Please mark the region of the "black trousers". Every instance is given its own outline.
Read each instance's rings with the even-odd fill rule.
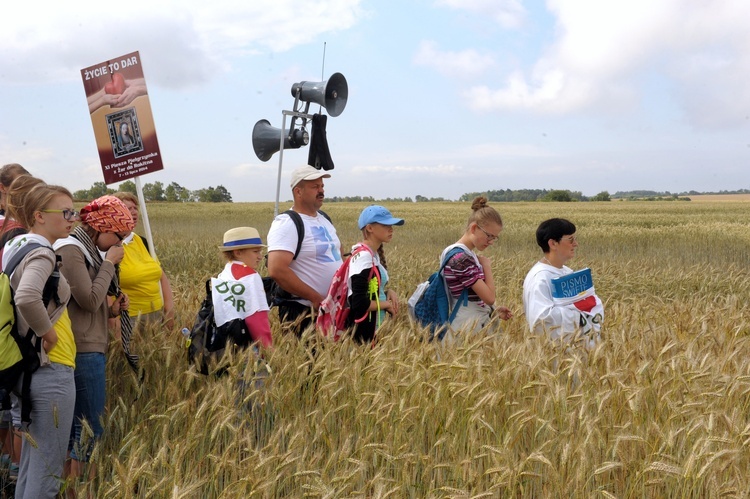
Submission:
[[[310,306],[303,305],[295,301],[285,301],[278,304],[279,312],[279,317],[284,329],[293,332],[299,339],[303,333],[313,322]]]

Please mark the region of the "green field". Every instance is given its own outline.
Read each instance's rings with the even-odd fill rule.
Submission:
[[[265,389],[252,394],[253,414],[239,412],[235,377],[212,380],[188,370],[178,328],[190,325],[203,293],[203,281],[223,267],[217,247],[225,230],[238,225],[256,226],[265,238],[272,219],[273,204],[155,204],[148,207],[158,255],[171,278],[176,297],[179,327],[171,332],[148,331],[134,340],[133,348],[141,355],[147,378],[139,391],[117,345],[111,346],[105,438],[95,452],[100,472],[90,487],[95,497],[628,497],[746,497],[750,487],[750,349],[747,304],[750,294],[750,228],[746,202],[700,203],[611,202],[607,203],[527,203],[495,204],[506,222],[500,240],[485,252],[491,258],[500,302],[517,314],[501,332],[460,348],[439,353],[403,315],[382,327],[376,347],[359,347],[347,341],[318,347],[314,359],[301,343],[280,333],[274,316],[275,350],[269,361],[273,372]],[[540,255],[533,236],[539,221],[557,215],[577,224],[580,247],[573,268],[590,267],[606,309],[602,344],[588,356],[564,350],[528,333],[521,302],[522,278]],[[468,203],[396,203],[388,206],[395,215],[407,219],[386,249],[392,286],[403,299],[437,267],[440,250],[460,237],[470,210]],[[356,219],[364,204],[328,203],[324,208],[334,220],[344,247],[357,241]]]

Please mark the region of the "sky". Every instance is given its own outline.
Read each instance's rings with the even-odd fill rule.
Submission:
[[[165,169],[142,176],[140,182],[175,182],[191,190],[223,184],[235,201],[274,201],[279,177],[279,152],[266,162],[258,160],[252,148],[252,127],[262,118],[281,129],[283,110],[293,110],[292,84],[304,81],[322,82],[338,71],[346,78],[349,94],[343,113],[327,121],[327,140],[335,167],[326,183],[326,196],[423,197],[459,198],[464,193],[504,189],[570,189],[591,197],[602,191],[654,190],[674,192],[750,189],[750,85],[746,84],[750,68],[750,3],[745,0],[702,1],[666,0],[411,0],[255,0],[86,2],[74,0],[65,3],[13,2],[5,6],[0,21],[0,164],[19,162],[35,175],[74,191],[104,180],[79,70],[138,50],[140,54]],[[289,172],[307,162],[308,147],[283,150],[280,200],[290,199]]]

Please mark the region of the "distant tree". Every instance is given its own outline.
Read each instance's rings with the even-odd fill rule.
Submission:
[[[175,202],[179,201],[179,198],[177,194],[176,190],[174,186],[174,182],[171,183],[166,187],[165,192],[165,198],[167,202]]]
[[[164,193],[163,183],[158,181],[153,183],[148,183],[143,186],[143,194],[146,201],[163,201],[166,199]]]
[[[183,188],[179,193],[179,200],[182,202],[188,202],[195,201],[195,197],[193,193],[193,192],[186,188]]]
[[[97,198],[107,194],[111,194],[117,191],[108,188],[104,182],[96,182],[88,189],[84,189],[76,191],[73,194],[74,199],[84,201],[89,201]]]
[[[231,194],[228,192],[224,186],[220,185],[215,188],[211,186],[194,192],[195,198],[200,202],[232,202]]]
[[[168,201],[174,201],[185,202],[190,201],[190,191],[184,187],[175,182],[171,182],[165,190],[165,194]]]
[[[611,201],[611,198],[609,192],[605,190],[599,193],[590,200],[594,201]]]
[[[572,198],[570,192],[566,190],[550,190],[542,199],[542,201],[551,202],[568,202],[572,201]]]
[[[416,195],[415,199],[417,203],[418,202],[426,202],[430,200],[426,197],[421,195]]]
[[[122,192],[128,192],[133,194],[137,194],[137,190],[135,182],[131,180],[127,180],[120,184],[118,190]]]
[[[232,197],[228,190],[222,185],[217,185],[216,190],[217,202],[229,202],[229,203],[233,202]]]

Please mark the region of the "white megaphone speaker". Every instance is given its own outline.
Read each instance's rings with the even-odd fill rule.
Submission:
[[[280,150],[281,138],[282,129],[272,127],[268,120],[262,119],[255,124],[252,134],[252,143],[256,156],[262,161],[268,161],[272,155]],[[295,149],[308,144],[309,140],[309,133],[303,128],[296,128],[285,131],[283,149]]]
[[[345,108],[348,97],[348,86],[345,77],[340,73],[334,73],[328,80],[321,82],[311,82],[303,81],[292,85],[291,92],[293,97],[297,97],[299,91],[299,100],[307,102],[313,102],[325,107],[331,117],[335,117],[340,115]]]

